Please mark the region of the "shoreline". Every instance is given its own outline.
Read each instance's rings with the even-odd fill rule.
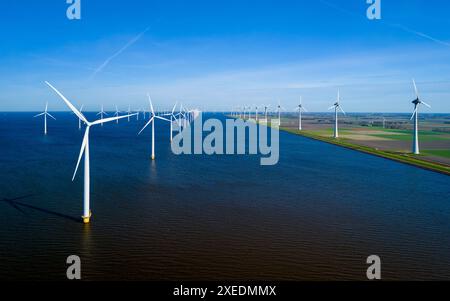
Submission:
[[[371,155],[383,158],[416,167],[450,176],[450,166],[445,165],[428,161],[403,153],[398,153],[386,151],[377,150],[370,147],[354,144],[350,142],[340,140],[336,140],[333,138],[324,137],[303,132],[296,129],[292,129],[288,128],[280,127],[280,131],[283,131],[287,133],[327,143],[360,152]]]
[[[359,145],[339,139],[337,140],[331,137],[325,137],[304,132],[297,129],[286,128],[281,126],[279,130],[290,134],[304,137],[310,139],[330,144],[363,153],[370,155],[379,157],[400,163],[405,164],[426,170],[439,173],[445,175],[450,176],[450,166],[429,161],[414,157],[410,154],[404,153],[392,152],[379,150],[366,146]],[[271,127],[270,123],[264,123],[253,121],[260,125]],[[226,115],[227,118],[239,119],[237,117]]]

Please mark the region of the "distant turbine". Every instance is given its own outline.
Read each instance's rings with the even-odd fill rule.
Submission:
[[[155,119],[158,119],[170,122],[171,121],[167,119],[156,115],[154,111],[154,110],[150,95],[148,95],[149,102],[150,104],[151,114],[149,122],[145,124],[145,125],[142,129],[138,134],[139,136],[149,124],[152,124],[152,152],[151,159],[154,160],[155,160]]]
[[[138,109],[134,111],[136,112],[134,113],[138,113],[134,115],[136,115],[136,117],[137,119],[135,120],[139,121],[139,117],[141,110],[142,109]]]
[[[177,120],[178,113],[177,115],[175,115],[175,111],[177,104],[177,102],[176,102],[171,112],[171,113],[164,114],[161,116],[170,116],[170,140],[172,143],[173,139],[173,122],[177,122],[178,126],[179,124],[179,122]]]
[[[146,112],[147,112],[144,108],[143,110],[143,120],[146,120]]]
[[[130,116],[132,115],[130,115],[132,112],[129,104],[127,113],[128,115],[128,122],[130,122]]]
[[[100,115],[100,120],[104,119],[103,117],[104,115],[108,116],[108,114],[104,111],[104,107],[102,103],[101,110],[98,114],[97,112],[97,116]],[[101,126],[103,126],[103,123],[101,123]]]
[[[284,109],[281,105],[281,103],[279,99],[278,102],[277,110],[278,114],[278,126],[281,126],[281,110],[285,110]]]
[[[340,105],[340,92],[338,89],[337,101],[333,106],[329,108],[329,110],[334,109],[335,111],[335,121],[334,134],[334,138],[339,138],[338,123],[338,110],[340,110],[345,116],[346,114],[343,110]]]
[[[299,114],[299,128],[298,128],[300,132],[302,129],[302,112],[308,112],[304,106],[303,107],[302,101],[302,97],[300,97],[300,102],[297,108],[295,109],[298,110]]]
[[[47,135],[47,116],[48,116],[54,119],[55,120],[57,119],[52,116],[52,115],[48,113],[48,101],[46,104],[45,110],[44,112],[39,114],[33,117],[35,118],[40,116],[44,116],[44,134]]]
[[[177,104],[177,101],[174,106],[170,115],[170,140],[172,143],[173,139],[173,122],[177,120],[176,116],[174,114]]]
[[[82,219],[85,224],[89,223],[92,214],[90,208],[90,167],[89,144],[89,134],[91,126],[113,121],[119,119],[128,117],[128,115],[118,117],[114,117],[102,119],[93,122],[89,122],[81,112],[74,106],[55,88],[49,83],[45,82],[48,86],[58,94],[66,104],[77,116],[80,119],[87,125],[82,144],[78,160],[75,171],[73,175],[72,181],[74,180],[81,160],[84,153],[84,203],[83,214]]]
[[[268,108],[270,107],[269,105],[265,105],[264,108],[265,122],[268,122]]]
[[[423,104],[424,105],[430,108],[432,107],[428,104],[420,100],[420,98],[418,90],[414,79],[413,78],[413,82],[416,98],[412,103],[414,104],[414,111],[411,117],[411,121],[414,117],[414,126],[413,147],[413,154],[419,155],[420,154],[419,145],[419,139],[418,118],[418,113],[419,105]]]
[[[114,114],[115,117],[119,117],[120,115],[120,111],[118,109],[117,105],[115,106],[116,110]],[[116,121],[117,125],[119,123],[119,119],[117,119]]]

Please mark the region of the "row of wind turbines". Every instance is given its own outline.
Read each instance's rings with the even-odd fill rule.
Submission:
[[[128,110],[128,114],[121,116],[117,106],[113,117],[104,117],[109,114],[104,111],[103,104],[100,112],[96,114],[101,118],[95,121],[89,121],[82,112],[83,106],[78,110],[64,95],[48,82],[45,82],[64,102],[68,107],[79,119],[79,130],[84,122],[86,128],[82,142],[81,148],[75,170],[72,179],[74,182],[81,160],[84,159],[84,182],[83,205],[83,212],[82,219],[84,224],[89,224],[92,214],[90,207],[90,149],[89,151],[90,139],[89,141],[91,127],[97,125],[102,125],[105,123],[116,121],[118,123],[120,119],[127,118],[130,122],[130,117],[135,116],[138,120],[140,112],[133,113]],[[173,138],[173,122],[177,123],[181,131],[187,127],[189,123],[193,122],[199,113],[197,110],[188,110],[180,104],[180,112],[175,114],[177,103],[174,106],[171,112],[163,114],[160,116],[155,113],[150,95],[148,95],[150,110],[150,119],[138,134],[139,135],[143,132],[148,125],[152,124],[152,152],[151,159],[155,160],[155,121],[158,119],[166,122],[170,122],[170,142]],[[35,116],[44,116],[44,133],[47,134],[47,116],[54,117],[48,113],[48,102],[44,112]],[[144,118],[145,120],[145,111]]]
[[[414,120],[413,142],[412,149],[412,153],[416,155],[420,155],[419,140],[419,108],[421,104],[431,109],[430,105],[420,99],[419,92],[415,81],[413,78],[413,83],[415,98],[412,102],[414,105],[414,110],[410,120]],[[233,108],[231,114],[234,117],[242,119],[253,119],[257,122],[267,123],[268,119],[268,113],[269,105],[261,105],[264,109],[264,119],[259,119],[258,106],[245,106]],[[339,137],[339,123],[338,121],[339,113],[346,115],[345,111],[341,108],[341,99],[340,92],[338,89],[337,98],[333,106],[329,107],[328,110],[334,110],[334,133],[333,138],[338,139]],[[300,103],[295,109],[298,113],[298,130],[302,132],[302,114],[308,112],[302,102],[302,97],[300,97]],[[281,126],[281,112],[286,111],[281,105],[279,100],[276,109],[276,113],[278,116],[278,121],[277,119],[278,126]],[[383,117],[383,126],[386,120]]]

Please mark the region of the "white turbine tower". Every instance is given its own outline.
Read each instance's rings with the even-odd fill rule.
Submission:
[[[98,114],[97,112],[97,116],[100,115],[100,118],[101,120],[105,118],[103,117],[104,115],[108,116],[108,114],[104,111],[104,107],[102,103],[101,110]],[[103,122],[102,121],[101,126],[103,126]]]
[[[128,117],[127,115],[118,117],[114,117],[102,119],[93,122],[89,122],[85,117],[73,104],[55,88],[49,83],[45,82],[48,86],[58,94],[66,104],[76,115],[80,119],[87,125],[82,144],[76,167],[75,171],[73,175],[72,181],[74,180],[81,160],[84,154],[84,199],[83,214],[82,219],[85,224],[89,223],[92,214],[90,208],[90,167],[89,144],[89,134],[91,126],[113,121],[119,119]]]
[[[420,100],[419,92],[414,79],[413,78],[413,82],[416,98],[412,103],[414,104],[414,111],[411,117],[411,120],[414,119],[414,125],[413,146],[412,153],[418,155],[420,154],[419,143],[419,139],[418,118],[418,113],[419,105],[424,105],[430,108],[432,107],[428,104]]]
[[[302,129],[302,113],[304,112],[308,112],[304,106],[303,107],[302,101],[302,97],[300,97],[300,102],[297,108],[295,109],[298,110],[299,114],[299,128],[298,128],[300,132]]]
[[[334,109],[335,111],[335,121],[334,134],[334,138],[339,138],[338,123],[338,113],[339,109],[345,116],[346,114],[343,110],[340,105],[340,91],[338,90],[337,100],[335,104],[333,106],[329,108],[329,110]]]
[[[52,116],[52,115],[48,113],[48,101],[46,104],[45,110],[44,112],[34,116],[34,118],[41,116],[44,116],[44,134],[47,135],[47,116],[48,116],[54,119],[55,121],[56,119],[56,118]]]
[[[150,95],[148,95],[148,97],[150,105],[151,113],[149,122],[145,124],[145,125],[142,129],[138,134],[139,136],[149,124],[152,124],[152,152],[151,159],[154,160],[155,160],[155,119],[158,119],[170,122],[171,121],[167,119],[156,115],[154,111],[154,110]]]

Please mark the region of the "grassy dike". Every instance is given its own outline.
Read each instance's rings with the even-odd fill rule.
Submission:
[[[345,139],[335,139],[331,137],[324,137],[307,132],[301,131],[295,129],[287,128],[280,127],[280,130],[293,134],[320,141],[350,149],[377,156],[392,160],[406,164],[412,165],[417,167],[437,172],[448,175],[450,175],[450,166],[443,165],[436,163],[427,161],[420,158],[420,156],[409,154],[395,152],[383,151],[368,147],[354,144],[344,140]]]

